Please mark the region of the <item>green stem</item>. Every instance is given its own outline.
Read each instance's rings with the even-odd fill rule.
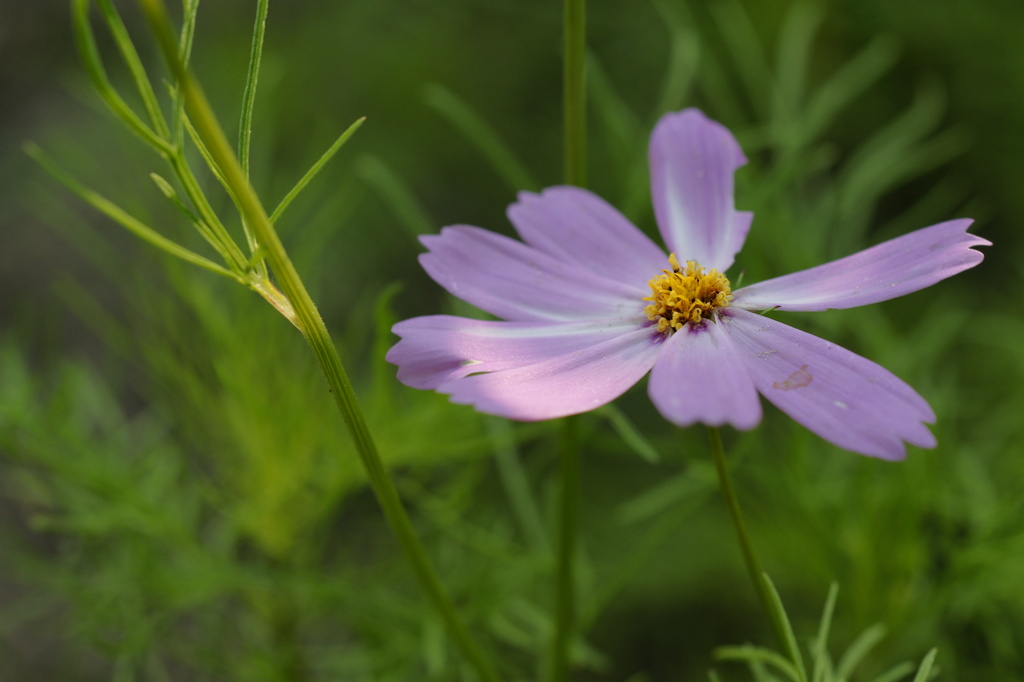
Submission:
[[[571,646],[576,623],[575,566],[579,528],[580,466],[580,451],[578,435],[578,418],[573,416],[563,420],[563,436],[559,475],[559,520],[556,559],[554,622],[547,679],[551,682],[562,682],[569,679]],[[563,76],[565,181],[569,184],[583,186],[586,180],[585,39],[585,0],[564,0],[564,67]]]
[[[257,0],[257,14],[254,27],[247,78],[243,94],[243,102],[239,130],[238,155],[239,161],[245,176],[249,177],[249,166],[252,117],[254,106],[256,89],[262,58],[262,53],[269,0]]]
[[[187,107],[196,128],[207,142],[208,148],[238,200],[243,216],[261,244],[282,291],[292,304],[301,330],[320,364],[340,412],[352,437],[371,486],[392,529],[429,600],[442,619],[455,643],[483,681],[494,682],[500,680],[492,664],[470,635],[434,570],[405,510],[393,482],[378,453],[349,380],[325,324],[271,223],[264,208],[246,178],[244,172],[197,81],[185,68],[178,57],[177,44],[163,0],[138,0],[183,91]]]
[[[803,664],[777,595],[771,582],[764,570],[749,535],[734,487],[729,474],[720,432],[717,427],[708,427],[709,440],[722,494],[728,507],[748,572],[759,598],[769,617],[772,627],[780,645],[796,668],[802,672]]]
[[[576,623],[575,572],[579,524],[580,470],[580,451],[578,435],[578,417],[571,416],[564,419],[559,474],[558,525],[556,557],[554,624],[547,679],[551,682],[562,682],[569,679],[571,645]]]
[[[586,122],[585,99],[585,0],[564,0],[564,51],[563,96],[565,136],[564,145],[564,159],[566,183],[583,187],[586,183]]]

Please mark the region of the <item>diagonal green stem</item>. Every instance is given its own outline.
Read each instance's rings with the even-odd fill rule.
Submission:
[[[578,417],[571,416],[563,420],[563,437],[559,475],[559,521],[557,538],[554,625],[547,674],[548,682],[562,682],[569,679],[571,646],[576,624],[575,566],[579,530],[580,464],[580,451],[578,433]],[[585,0],[564,0],[564,66],[563,77],[565,142],[564,147],[565,179],[568,184],[583,186],[586,181],[585,164],[586,158],[585,63]]]
[[[371,486],[386,517],[421,585],[458,647],[483,681],[492,682],[499,680],[493,665],[471,636],[431,564],[376,448],[349,380],[325,324],[271,223],[264,208],[247,180],[233,149],[196,80],[186,69],[179,59],[176,40],[163,0],[138,0],[183,93],[188,110],[197,130],[207,142],[208,148],[238,200],[243,215],[264,250],[282,291],[292,303],[301,330],[320,364],[340,412],[353,439]]]
[[[708,426],[709,440],[722,494],[730,514],[749,575],[760,600],[767,613],[780,646],[801,674],[801,680],[807,676],[803,672],[803,662],[775,590],[763,568],[749,535],[734,487],[729,473],[719,428]]]

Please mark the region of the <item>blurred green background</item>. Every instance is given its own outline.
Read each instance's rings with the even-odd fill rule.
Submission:
[[[102,109],[76,58],[66,2],[0,3],[0,673],[4,680],[469,680],[388,535],[312,358],[298,333],[251,293],[157,253],[71,196],[22,152],[22,143],[34,140],[71,173],[156,228],[200,251],[204,248],[147,177],[162,162]],[[757,212],[750,239],[738,261],[751,282],[821,262],[919,227],[966,215],[978,219],[973,231],[993,241],[982,266],[926,291],[867,309],[784,318],[887,366],[918,389],[937,411],[939,446],[892,465],[834,449],[773,410],[752,434],[725,434],[755,538],[803,642],[814,633],[831,580],[841,585],[830,644],[835,656],[875,622],[887,629],[853,678],[866,680],[937,645],[942,680],[1024,680],[1024,392],[1020,218],[1024,217],[1024,63],[1019,48],[1024,6],[1015,0],[810,2],[636,0],[589,3],[590,186],[654,235],[646,183],[646,140],[660,114],[695,105],[734,130],[752,163],[738,175],[738,207]],[[415,315],[465,311],[419,270],[415,235],[462,222],[510,233],[503,211],[518,191],[558,184],[561,177],[561,5],[537,0],[279,0],[271,3],[253,133],[253,186],[274,205],[343,129],[363,115],[368,120],[277,226],[337,340],[378,438],[446,583],[511,680],[531,680],[550,625],[552,426],[511,425],[400,386],[383,360],[392,321]],[[585,416],[583,618],[587,630],[576,651],[578,680],[692,680],[714,665],[725,679],[752,679],[743,666],[713,660],[716,645],[771,641],[717,497],[703,431],[674,431],[653,412],[641,385],[609,410]],[[192,61],[228,131],[236,132],[255,2],[204,0]],[[118,3],[158,87],[165,74],[132,3]],[[108,41],[102,48],[115,83],[129,83]],[[227,216],[231,205],[210,182],[211,193]]]

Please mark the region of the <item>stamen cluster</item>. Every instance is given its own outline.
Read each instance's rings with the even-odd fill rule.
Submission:
[[[657,322],[658,332],[679,331],[686,323],[697,323],[710,316],[714,309],[728,305],[732,299],[730,284],[727,278],[715,269],[705,272],[704,268],[694,261],[687,261],[685,266],[680,266],[675,254],[671,254],[669,260],[672,268],[653,278],[648,282],[653,294],[643,300],[653,302],[644,309],[649,320]]]

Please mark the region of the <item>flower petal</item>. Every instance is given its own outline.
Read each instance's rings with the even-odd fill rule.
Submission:
[[[653,203],[658,224],[666,243],[681,261],[694,260],[707,268],[715,268],[724,273],[745,241],[753,214],[734,210],[733,179],[735,170],[747,162],[733,135],[722,125],[709,119],[697,109],[687,109],[681,112],[665,115],[657,124],[650,139],[649,154]]]
[[[563,186],[545,189],[541,194],[521,193],[518,202],[509,207],[508,216],[525,242],[548,254],[625,283],[638,284],[643,291],[647,282],[667,265],[667,254],[612,206],[591,192],[575,187]]]
[[[729,424],[740,430],[751,429],[760,422],[762,415],[760,399],[746,367],[738,356],[739,351],[721,324],[705,323],[702,327],[693,328],[688,325],[667,340],[652,370],[648,388],[651,399],[664,417],[678,426],[686,426],[699,422],[713,426]]]
[[[971,247],[990,245],[989,241],[966,232],[973,220],[958,219],[927,227],[877,245],[847,257],[805,270],[761,282],[735,291],[733,306],[751,310],[779,309],[789,311],[814,311],[849,308],[886,300],[917,291],[978,264],[984,256]]]
[[[397,377],[402,382],[417,389],[435,389],[444,382],[477,373],[499,371],[533,364],[570,353],[580,348],[591,346],[636,329],[645,321],[642,315],[635,319],[564,323],[488,321],[441,315],[414,318],[397,323],[392,330],[403,339],[389,350],[385,360],[399,367]]]
[[[614,400],[641,379],[651,367],[660,349],[663,336],[647,325],[594,344],[526,366],[457,378],[441,384],[437,390],[451,395],[452,402],[472,405],[479,411],[521,421],[545,420],[589,411]]]
[[[888,459],[902,459],[905,455],[904,441],[924,448],[933,447],[936,441],[923,422],[934,422],[935,415],[924,399],[908,385],[884,368],[837,345],[754,313],[733,309],[720,320],[739,349],[739,353],[760,393],[799,423],[823,438],[843,448],[866,455]]]
[[[421,236],[421,241],[430,251],[420,256],[420,263],[432,278],[453,295],[499,317],[510,320],[560,320],[609,318],[635,314],[643,308],[642,297],[647,294],[642,286],[629,286],[603,277],[567,261],[561,260],[508,237],[472,226],[445,227],[439,235]]]

